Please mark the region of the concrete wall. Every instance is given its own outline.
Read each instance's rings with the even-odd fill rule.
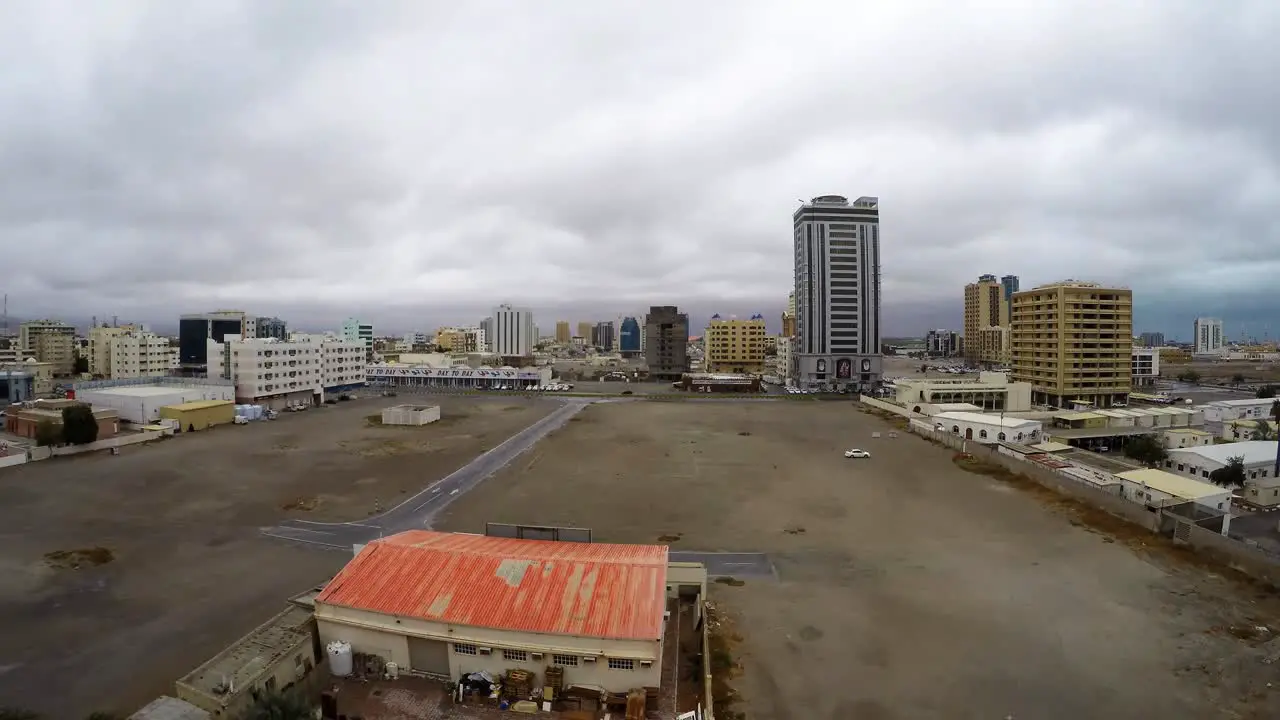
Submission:
[[[27,456],[25,451],[10,455],[0,457],[0,468],[10,467],[23,464],[27,462]]]
[[[143,432],[139,433],[119,436],[84,445],[75,445],[54,447],[48,448],[53,456],[63,456],[90,452],[152,441],[160,438],[164,434],[159,432]]]
[[[908,408],[868,396],[860,394],[859,399],[861,403],[905,417],[921,417],[921,415],[914,413]]]
[[[555,654],[579,656],[579,665],[565,667],[565,685],[597,685],[617,693],[636,687],[661,685],[662,641],[618,640],[518,632],[487,628],[436,623],[414,618],[389,616],[319,604],[316,614],[322,648],[335,639],[351,643],[353,650],[377,655],[411,669],[408,635],[443,641],[449,644],[450,675],[455,680],[463,673],[484,670],[500,674],[517,667],[536,672],[540,681]],[[504,660],[502,649],[543,653],[543,659],[522,662]],[[493,649],[490,655],[465,655],[454,652],[453,643],[464,643]],[[607,659],[611,657],[635,659],[635,668],[631,670],[609,669]],[[584,662],[580,657],[589,655],[598,657],[594,663]],[[652,667],[640,668],[641,660],[648,660]]]
[[[1280,565],[1274,557],[1213,530],[1196,526],[1184,520],[1174,532],[1175,542],[1187,545],[1210,558],[1260,581],[1267,583],[1274,587],[1280,587]]]

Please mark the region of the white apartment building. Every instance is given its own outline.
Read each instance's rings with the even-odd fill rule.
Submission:
[[[1204,415],[1206,429],[1216,434],[1221,434],[1225,425],[1234,421],[1268,419],[1272,418],[1271,409],[1275,399],[1242,398],[1238,399],[1213,401],[1200,406]]]
[[[1280,480],[1274,475],[1274,467],[1277,454],[1277,441],[1253,441],[1246,441],[1170,450],[1164,464],[1166,472],[1207,481],[1212,472],[1227,465],[1233,457],[1242,458],[1247,490],[1251,488],[1267,488],[1266,497],[1261,497],[1256,493],[1245,493],[1248,499],[1259,504],[1268,505],[1280,503],[1280,494],[1271,494]]]
[[[325,394],[343,392],[365,386],[367,378],[366,348],[362,341],[350,341],[330,335],[296,333],[290,336],[290,343],[311,343],[319,346],[321,355],[321,386]]]
[[[308,341],[296,342],[284,342],[274,339],[244,339],[237,335],[227,335],[222,343],[209,339],[207,348],[209,377],[220,377],[231,380],[235,384],[237,402],[247,404],[260,404],[273,408],[280,408],[292,404],[318,404],[323,401],[322,343]]]
[[[784,335],[778,335],[773,338],[776,351],[774,372],[777,377],[783,380],[785,384],[789,385],[791,379],[790,375],[792,359],[792,338]]]
[[[859,391],[879,385],[882,375],[880,344],[881,283],[878,197],[861,197],[852,203],[842,196],[826,195],[802,204],[793,215],[794,283],[798,343],[793,352],[794,379],[801,388],[838,388]]]
[[[1158,349],[1134,346],[1132,350],[1132,363],[1131,374],[1133,387],[1147,387],[1154,386],[1160,375],[1160,358]]]
[[[373,356],[373,346],[374,332],[372,324],[355,318],[349,318],[343,322],[342,336],[345,340],[353,342],[359,341],[364,343],[366,350],[366,363],[372,362]]]
[[[177,353],[166,338],[149,332],[142,326],[127,325],[115,327],[95,327],[90,329],[88,358],[90,374],[111,380],[164,376],[168,375],[174,366]]]
[[[1222,320],[1218,318],[1196,318],[1193,325],[1194,339],[1194,354],[1202,355],[1207,354],[1221,354],[1225,349]]]
[[[517,308],[507,304],[501,304],[493,310],[492,321],[492,336],[485,339],[492,343],[492,350],[495,354],[505,357],[531,357],[536,341],[532,310],[525,308]]]

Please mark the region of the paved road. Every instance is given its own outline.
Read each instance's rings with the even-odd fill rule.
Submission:
[[[705,566],[709,577],[774,577],[775,570],[768,556],[762,553],[703,552],[691,551],[670,551],[669,562],[698,562]]]
[[[359,522],[325,523],[302,520],[286,520],[280,525],[262,529],[266,535],[304,543],[348,549],[353,545],[409,529],[427,528],[436,514],[565,423],[594,400],[571,398],[562,406],[443,479],[429,486],[390,510]]]

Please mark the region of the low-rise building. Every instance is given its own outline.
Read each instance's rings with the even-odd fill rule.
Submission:
[[[163,696],[153,701],[128,717],[128,720],[212,720],[210,713],[183,700],[167,696]]]
[[[273,409],[295,404],[318,404],[324,401],[324,392],[340,392],[365,385],[367,377],[365,370],[366,345],[360,340],[332,339],[327,337],[295,334],[289,342],[282,342],[273,338],[261,339],[243,339],[237,336],[227,336],[222,344],[209,340],[208,365],[211,378],[215,376],[232,381],[236,388],[236,401],[245,404],[261,404]]]
[[[1229,528],[1231,500],[1231,490],[1182,475],[1148,468],[1123,472],[1116,474],[1124,483],[1122,494],[1126,498],[1153,508],[1164,508],[1185,503],[1191,503],[1214,515],[1223,514],[1221,533],[1226,535]]]
[[[204,378],[164,377],[141,380],[119,381],[97,381],[78,383],[74,390],[76,398],[97,408],[107,408],[115,410],[121,420],[141,426],[162,418],[161,407],[201,401],[215,401],[234,402],[237,390],[230,381],[219,378],[208,379]]]
[[[160,417],[177,422],[178,432],[192,432],[220,425],[233,423],[235,416],[235,405],[233,401],[211,400],[199,400],[160,408]]]
[[[1200,408],[1204,415],[1206,427],[1217,434],[1222,432],[1224,426],[1234,420],[1254,420],[1271,417],[1271,410],[1275,399],[1249,398],[1242,399],[1220,400],[1203,404]]]
[[[1247,484],[1259,480],[1275,480],[1274,467],[1277,455],[1277,441],[1244,441],[1240,442],[1174,450],[1170,450],[1164,464],[1168,472],[1207,481],[1213,471],[1224,467],[1234,458],[1241,458]]]
[[[1031,410],[1032,384],[1024,382],[1010,382],[1007,374],[999,372],[981,372],[978,379],[953,379],[919,378],[898,380],[895,384],[895,401],[913,409],[916,405],[954,403],[968,403],[983,409],[1010,412],[1023,412]],[[924,412],[922,408],[912,410],[917,413]]]
[[[1258,435],[1264,435],[1268,438],[1275,438],[1280,436],[1280,427],[1275,420],[1233,420],[1223,424],[1220,436],[1225,441],[1234,442],[1265,439]],[[0,376],[0,381],[4,380]]]
[[[1155,385],[1160,375],[1160,354],[1158,349],[1135,346],[1132,351],[1132,383],[1134,387],[1150,387]]]
[[[937,430],[954,434],[980,443],[991,444],[1000,442],[1031,443],[1038,442],[1043,436],[1042,422],[1036,420],[998,415],[967,412],[943,412],[932,416],[931,420]]]
[[[1167,449],[1179,449],[1212,445],[1214,440],[1213,434],[1203,430],[1186,427],[1181,427],[1162,430],[1161,437],[1163,446]]]
[[[348,642],[352,651],[376,655],[408,671],[457,680],[465,674],[484,671],[497,675],[519,667],[542,677],[549,666],[563,667],[565,685],[587,686],[613,692],[660,685],[668,594],[668,551],[664,546],[542,541],[413,530],[368,543],[315,598],[315,614],[321,643]]]
[[[42,423],[47,422],[60,429],[63,424],[62,412],[65,408],[86,404],[76,400],[63,399],[61,400],[40,400],[9,406],[5,414],[5,430],[11,434],[33,439],[37,437],[38,426]],[[98,440],[108,439],[116,436],[119,431],[120,420],[117,411],[107,408],[93,408],[92,412],[98,425]]]
[[[282,692],[307,679],[320,661],[312,613],[301,607],[290,606],[176,682],[175,687],[177,697],[210,713],[216,718],[237,718],[247,711],[258,694]]]

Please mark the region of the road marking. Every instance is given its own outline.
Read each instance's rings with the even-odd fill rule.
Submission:
[[[265,535],[289,541],[306,544],[315,545],[346,550],[351,550],[351,544],[338,544],[322,542],[317,540],[313,540],[302,538],[294,537],[269,531],[264,531]]]
[[[304,528],[293,528],[288,528],[299,532],[309,533],[321,535],[333,535],[334,533],[330,531],[311,530]]]
[[[452,495],[456,495],[459,491],[459,489],[455,489],[450,492],[451,497]]]

